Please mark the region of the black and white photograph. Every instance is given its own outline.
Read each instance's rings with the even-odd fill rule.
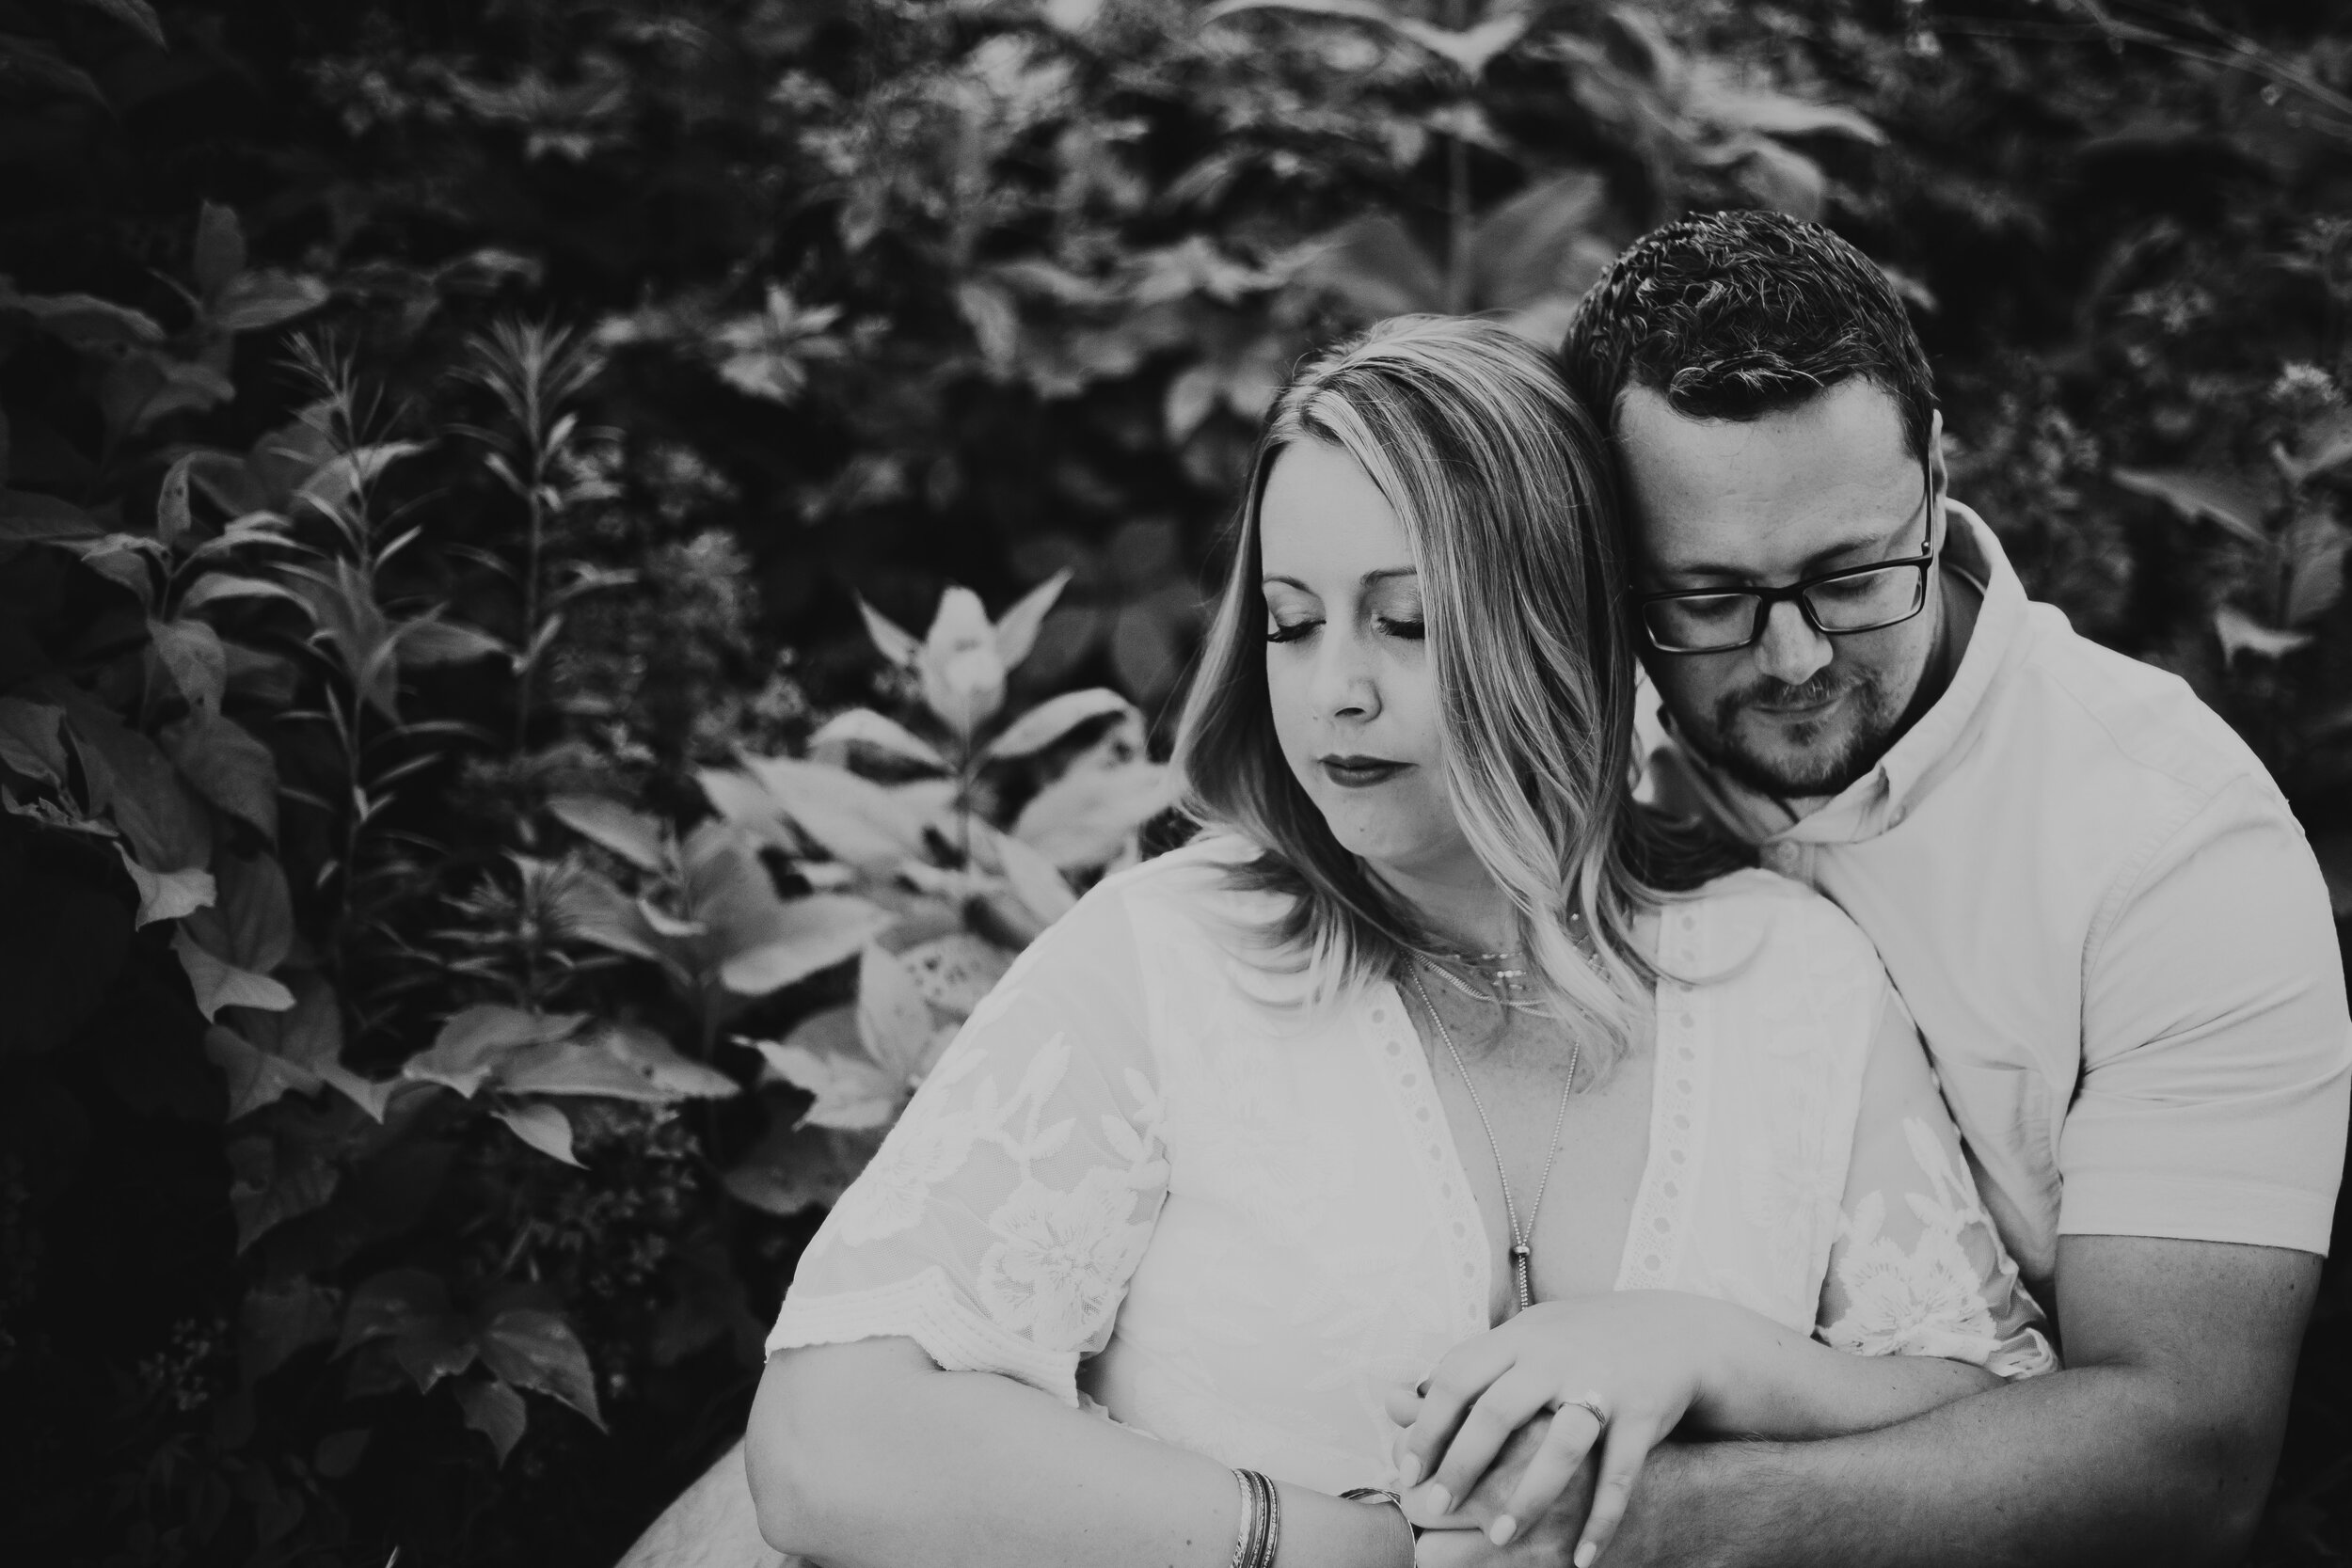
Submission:
[[[2275,0],[0,0],[0,1562],[56,1568],[2306,1568],[2352,1561],[2352,1263],[2333,1255],[2352,1094],[2352,9]]]

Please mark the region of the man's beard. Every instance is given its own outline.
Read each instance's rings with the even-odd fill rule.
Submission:
[[[1701,751],[1713,765],[1750,790],[1778,798],[1819,798],[1836,795],[1874,768],[1892,740],[1898,719],[1877,683],[1867,676],[1836,677],[1828,668],[1798,687],[1769,679],[1717,700],[1711,732]],[[1739,718],[1752,707],[1805,706],[1843,690],[1849,695],[1834,718],[1843,728],[1843,735],[1808,734],[1807,724],[1774,726],[1788,744],[1785,756],[1766,756],[1741,744],[1737,737]]]

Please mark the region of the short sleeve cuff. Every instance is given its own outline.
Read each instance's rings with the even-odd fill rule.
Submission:
[[[2227,1181],[2169,1172],[2121,1171],[2067,1173],[2058,1225],[2059,1235],[2117,1235],[2271,1246],[2327,1256],[2333,1221],[2333,1194],[2248,1180]]]

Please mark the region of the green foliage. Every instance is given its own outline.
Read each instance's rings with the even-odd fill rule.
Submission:
[[[1863,0],[1436,3],[1408,0],[678,0],[462,11],[242,1],[16,0],[0,24],[0,141],[25,185],[0,235],[0,1507],[28,1560],[422,1562],[606,1559],[739,1424],[767,1317],[806,1237],[986,989],[1092,877],[1134,859],[1170,791],[1152,749],[1184,670],[1254,420],[1295,356],[1328,334],[1400,309],[1481,309],[1548,341],[1610,253],[1684,209],[1763,202],[1836,222],[1890,266],[1938,356],[1956,476],[2037,586],[2094,633],[2192,679],[2278,772],[2344,889],[2352,884],[2344,505],[2351,267],[2344,29],[2284,8],[2221,26],[2172,7],[1989,0],[1979,15]],[[2324,1344],[2342,1283],[2330,1274],[2265,1560],[2340,1556],[2352,1377]]]

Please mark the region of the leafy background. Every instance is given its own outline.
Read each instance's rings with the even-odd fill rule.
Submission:
[[[1298,352],[1343,327],[1403,309],[1491,310],[1546,340],[1617,245],[1683,210],[1768,204],[1829,221],[1882,261],[1915,309],[1946,396],[1957,489],[1996,526],[2033,587],[2095,637],[2183,673],[2278,773],[2352,911],[2352,641],[2344,603],[2352,285],[2352,22],[2286,0],[2210,9],[2134,0],[1704,0],[1195,5],[1178,0],[630,0],[603,5],[0,0],[0,1553],[35,1563],[605,1561],[740,1428],[763,1327],[802,1244],[964,1011],[1088,879],[1165,840],[1161,740],[1256,414]],[[2328,1272],[2259,1561],[2333,1561],[2352,1544],[2352,1387],[2342,1268]]]

